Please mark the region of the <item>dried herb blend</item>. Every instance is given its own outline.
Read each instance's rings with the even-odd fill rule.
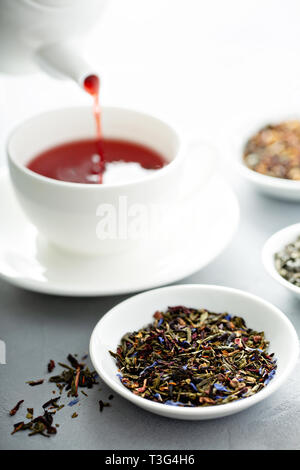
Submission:
[[[296,286],[300,287],[300,234],[294,242],[289,244],[285,246],[283,250],[275,254],[275,266],[279,274],[285,279]]]
[[[92,388],[97,383],[97,375],[95,371],[90,371],[88,367],[82,362],[78,361],[75,356],[70,354],[66,357],[70,365],[62,363],[58,363],[63,369],[60,375],[50,376],[49,382],[55,383],[60,393],[66,390],[66,397],[75,397],[73,400],[69,401],[68,406],[80,405],[78,395],[78,388]],[[26,418],[30,421],[25,422],[21,421],[13,425],[13,430],[11,434],[21,431],[29,431],[29,436],[39,434],[45,437],[49,437],[57,433],[58,424],[53,425],[53,416],[66,405],[56,403],[63,397],[59,396],[55,396],[42,405],[43,414],[34,418],[34,412],[33,408],[27,408]],[[12,417],[16,414],[24,400],[20,400],[9,413]],[[38,385],[43,385],[44,379],[25,382],[31,386]],[[47,370],[51,373],[55,367],[55,362],[51,359],[47,366]],[[100,411],[107,406],[111,406],[110,404],[104,403],[100,399]],[[75,412],[71,415],[71,418],[77,418],[79,413]],[[82,390],[80,391],[87,397],[89,396]],[[89,356],[85,355],[82,359],[85,359]]]
[[[276,125],[270,125],[266,126],[254,135],[247,143],[245,148],[243,157],[246,164],[250,169],[262,174],[279,178],[294,180],[300,180],[300,121],[293,120],[282,122]]]
[[[257,332],[247,327],[243,318],[222,313],[214,313],[203,309],[199,310],[182,306],[168,307],[166,312],[157,311],[154,315],[154,322],[139,331],[125,334],[116,352],[109,352],[115,359],[120,371],[119,377],[123,385],[135,394],[155,402],[178,406],[202,406],[217,405],[248,397],[263,389],[276,373],[276,361],[273,356],[267,352],[268,345],[263,332]]]
[[[56,383],[60,390],[65,387],[65,390],[69,390],[68,396],[78,396],[78,387],[92,388],[93,385],[98,383],[96,380],[97,375],[95,371],[91,372],[83,363],[79,363],[77,359],[73,356],[70,353],[67,358],[71,366],[60,362],[58,364],[65,369],[60,375],[52,376],[48,381]]]

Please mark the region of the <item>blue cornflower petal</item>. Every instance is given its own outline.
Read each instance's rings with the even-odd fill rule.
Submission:
[[[157,361],[154,361],[152,365],[151,363],[151,365],[146,367],[139,375],[140,376],[142,376],[146,371],[147,370],[155,366],[156,364],[157,366]]]
[[[154,396],[156,398],[160,400],[161,402],[162,400],[161,395],[159,393],[155,393]]]
[[[173,406],[184,406],[184,404],[183,403],[178,401],[179,402],[175,402],[171,400],[167,400],[165,403],[165,404]]]
[[[78,403],[79,401],[79,399],[75,399],[73,400],[67,404],[69,405],[67,406],[72,406]]]
[[[197,393],[198,391],[198,390],[195,384],[191,382],[190,385]]]
[[[265,385],[267,385],[273,378],[276,372],[274,368],[269,374],[265,381],[264,382]]]
[[[222,385],[218,383],[215,383],[214,386],[218,391],[230,392],[227,388]]]

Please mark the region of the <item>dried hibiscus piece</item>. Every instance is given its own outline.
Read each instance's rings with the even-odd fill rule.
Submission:
[[[21,400],[15,405],[16,406],[12,408],[9,413],[11,415],[9,416],[14,416],[17,412],[19,410],[20,406],[24,401],[25,400]]]
[[[50,406],[57,408],[60,406],[56,403],[61,397],[59,396],[54,398],[53,398],[48,401],[42,405],[42,408],[45,409],[49,407]]]
[[[50,374],[51,373],[55,367],[55,363],[54,360],[50,359],[49,364],[48,362],[47,369]]]

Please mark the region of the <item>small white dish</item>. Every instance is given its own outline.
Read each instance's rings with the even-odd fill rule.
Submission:
[[[273,177],[261,174],[247,167],[243,160],[243,156],[244,148],[249,138],[256,134],[260,129],[269,124],[276,124],[288,120],[300,119],[300,115],[295,115],[279,113],[274,113],[261,120],[257,120],[257,117],[248,120],[243,126],[237,127],[234,131],[234,136],[232,140],[232,144],[229,149],[229,157],[230,159],[234,158],[233,162],[236,169],[242,177],[243,177],[260,191],[270,196],[281,199],[292,200],[300,200],[300,181],[296,181]],[[227,136],[223,136],[223,140]]]
[[[265,268],[268,273],[273,279],[286,288],[299,298],[300,298],[300,288],[294,285],[282,277],[278,272],[275,266],[275,254],[283,249],[288,244],[295,241],[300,234],[300,223],[298,223],[287,227],[273,234],[266,242],[263,247],[262,252],[262,261]]]
[[[299,346],[297,334],[293,326],[286,316],[276,307],[260,298],[248,293],[234,289],[210,285],[179,285],[154,290],[137,295],[119,304],[109,311],[97,324],[92,334],[90,342],[90,356],[96,370],[102,379],[116,392],[136,405],[154,413],[171,418],[193,420],[200,420],[224,417],[246,409],[268,397],[280,387],[292,371],[296,363],[299,352]],[[270,342],[270,352],[274,352],[277,359],[277,371],[271,382],[262,390],[253,396],[227,404],[204,407],[176,407],[164,404],[156,403],[135,395],[122,385],[117,375],[117,368],[114,360],[108,351],[115,351],[123,335],[128,332],[135,331],[152,322],[154,312],[174,305],[183,305],[194,308],[205,308],[215,312],[225,312],[243,317],[249,327],[259,331],[265,331],[266,337]]]
[[[232,238],[238,225],[239,211],[237,199],[229,186],[220,177],[216,177],[197,195],[178,206],[178,218],[174,222],[174,238],[170,240],[152,241],[139,245],[134,249],[119,254],[94,256],[76,255],[54,248],[38,235],[37,231],[24,215],[15,197],[7,172],[3,171],[0,175],[0,218],[3,222],[0,233],[0,276],[13,284],[31,290],[49,294],[73,296],[103,296],[135,292],[171,283],[190,275],[205,266],[224,250]]]

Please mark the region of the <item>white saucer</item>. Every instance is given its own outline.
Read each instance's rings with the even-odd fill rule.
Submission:
[[[73,296],[102,296],[135,292],[169,284],[192,274],[205,266],[224,250],[231,239],[238,225],[239,209],[237,200],[232,190],[222,178],[216,176],[199,195],[182,203],[186,210],[186,217],[182,217],[182,206],[180,212],[180,219],[176,225],[176,236],[170,240],[146,242],[132,251],[111,256],[87,257],[69,254],[55,249],[40,238],[35,228],[29,223],[15,199],[7,171],[2,170],[0,174],[0,218],[2,222],[0,234],[0,276],[9,282],[26,289],[49,294]],[[193,217],[189,216],[191,207],[196,209],[192,212]]]

